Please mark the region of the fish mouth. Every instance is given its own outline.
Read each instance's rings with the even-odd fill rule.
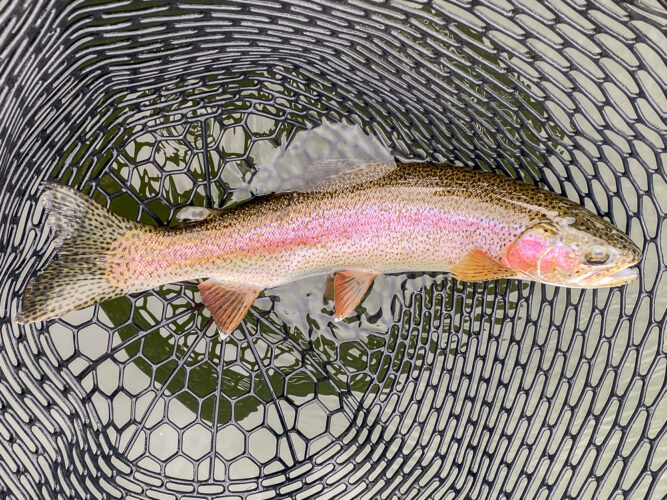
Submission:
[[[628,267],[614,272],[603,277],[596,281],[594,286],[605,287],[624,285],[633,281],[639,277],[639,272],[637,268],[632,268]]]
[[[627,267],[607,274],[599,273],[589,274],[570,283],[564,286],[574,288],[602,288],[620,286],[627,284],[635,280],[639,277],[639,271],[635,268]]]
[[[626,267],[608,274],[603,274],[599,272],[595,274],[591,273],[569,282],[549,281],[524,273],[519,273],[519,277],[547,284],[571,288],[604,288],[624,285],[636,280],[639,276],[639,271],[635,268]]]

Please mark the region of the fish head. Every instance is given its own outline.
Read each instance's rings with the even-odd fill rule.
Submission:
[[[516,271],[519,276],[539,282],[561,286],[580,288],[593,288],[619,286],[635,280],[638,276],[638,269],[630,268],[641,260],[641,251],[631,239],[612,225],[581,206],[563,216],[551,217],[536,223],[527,229],[510,244],[503,257],[503,264]]]

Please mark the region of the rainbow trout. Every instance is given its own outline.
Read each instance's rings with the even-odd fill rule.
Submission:
[[[501,176],[460,167],[417,163],[400,164],[377,175],[379,164],[351,173],[306,192],[293,192],[263,196],[235,208],[218,212],[202,221],[175,228],[150,227],[118,217],[74,189],[51,183],[46,184],[44,197],[49,213],[47,224],[56,232],[58,255],[42,273],[31,279],[23,297],[18,321],[26,323],[53,318],[100,301],[178,281],[205,279],[198,285],[203,302],[223,334],[229,334],[240,322],[261,291],[309,276],[334,273],[334,307],[336,319],[349,315],[363,299],[376,275],[409,271],[448,272],[458,280],[473,281],[513,278],[569,287],[587,288],[623,285],[637,278],[638,270],[628,268],[640,261],[641,253],[629,237],[590,211],[558,195]]]

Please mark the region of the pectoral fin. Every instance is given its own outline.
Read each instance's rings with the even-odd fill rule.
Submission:
[[[508,278],[517,275],[514,271],[502,265],[481,250],[472,250],[460,261],[450,269],[452,276],[463,281],[486,281],[504,278]]]
[[[210,279],[199,284],[198,287],[202,297],[202,301],[211,314],[223,337],[228,336],[241,322],[261,290],[248,286],[237,284],[221,282],[213,279]]]
[[[357,307],[364,297],[376,275],[372,273],[352,271],[340,272],[335,275],[334,280],[334,298],[335,318],[341,319],[347,316]]]

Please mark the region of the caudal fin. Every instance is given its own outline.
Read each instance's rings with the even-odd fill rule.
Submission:
[[[137,227],[137,223],[126,220],[111,213],[88,197],[69,187],[47,182],[44,186],[43,201],[48,214],[46,224],[54,232],[57,257],[39,274],[31,279],[23,296],[17,321],[24,324],[61,316],[71,311],[125,294],[123,290],[108,281],[106,271],[109,249],[118,237]]]

